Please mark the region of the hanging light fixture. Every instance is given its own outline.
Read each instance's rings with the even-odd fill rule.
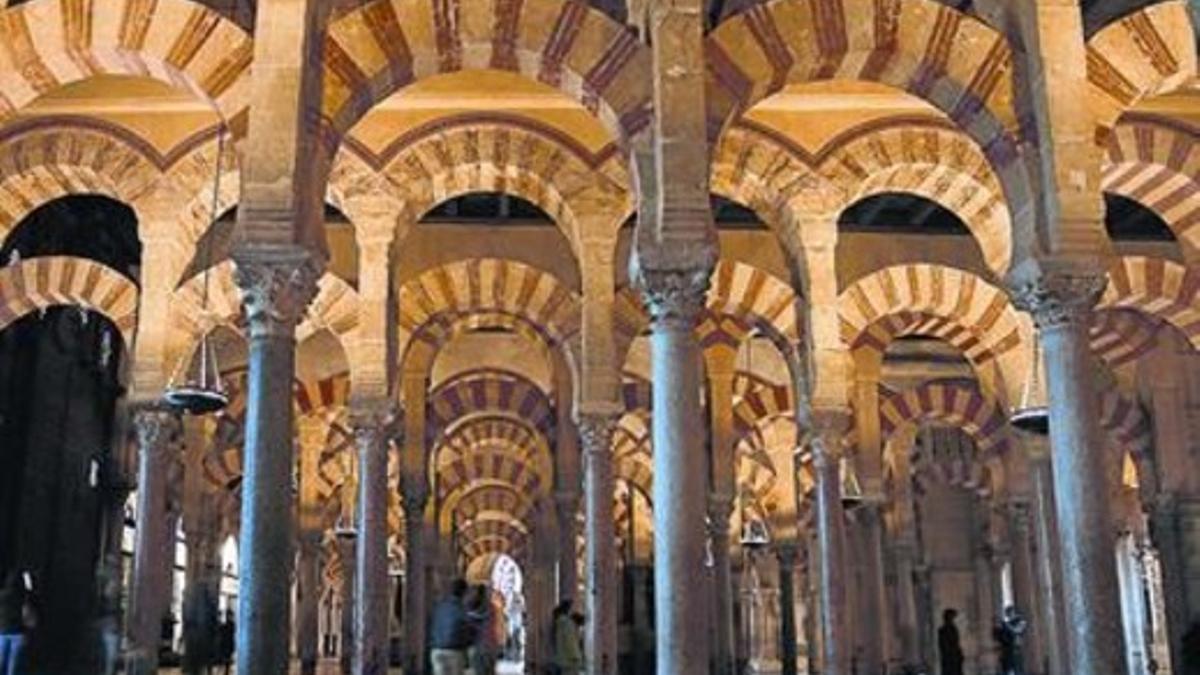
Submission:
[[[1043,365],[1040,350],[1040,337],[1034,333],[1032,362],[1028,377],[1023,388],[1019,405],[1014,410],[1010,417],[1011,426],[1028,433],[1044,436],[1049,432],[1049,416],[1042,376]]]
[[[840,460],[839,469],[841,488],[841,499],[844,510],[852,510],[861,505],[864,499],[862,488],[852,463],[848,457],[843,456]]]
[[[230,403],[222,385],[216,353],[208,332],[206,330],[201,336],[198,348],[199,364],[195,379],[190,379],[190,368],[186,360],[182,365],[183,384],[170,383],[164,394],[165,402],[175,409],[195,415],[211,414],[223,409]],[[218,127],[216,162],[212,195],[210,225],[209,232],[214,232],[219,213],[221,169],[224,152],[224,124]],[[201,317],[208,314],[212,239],[203,243],[203,268]]]

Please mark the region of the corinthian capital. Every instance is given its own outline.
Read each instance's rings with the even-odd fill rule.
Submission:
[[[241,291],[251,337],[293,337],[297,324],[317,292],[317,281],[321,273],[321,266],[311,253],[302,249],[289,249],[285,251],[253,251],[235,255],[235,280]]]
[[[842,455],[845,437],[850,428],[852,415],[849,409],[826,409],[811,412],[811,428],[806,431],[807,443],[811,446],[814,463],[819,466],[825,462],[837,462]]]
[[[617,415],[605,413],[581,413],[577,415],[577,425],[583,452],[586,456],[610,451],[613,434],[617,423]]]
[[[164,407],[153,405],[147,405],[137,408],[133,413],[133,422],[134,430],[137,436],[139,448],[143,451],[159,452],[168,448],[170,439],[179,431],[179,419],[176,413]]]
[[[386,442],[389,436],[395,433],[395,423],[399,417],[394,407],[386,402],[354,403],[349,416],[350,425],[359,445],[369,444],[373,446],[386,446]]]
[[[709,286],[710,269],[706,266],[692,269],[670,270],[640,269],[635,283],[641,291],[644,303],[655,325],[691,331],[704,307]]]
[[[1029,313],[1039,329],[1047,329],[1085,321],[1088,314],[1098,301],[1106,285],[1106,276],[1097,273],[1076,271],[1048,271],[1028,280],[1017,283],[1012,290],[1012,299],[1017,308]]]

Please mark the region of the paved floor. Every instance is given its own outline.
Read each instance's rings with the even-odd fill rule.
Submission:
[[[338,660],[327,660],[320,663],[318,667],[318,675],[341,675],[340,666]],[[504,662],[498,665],[496,675],[522,675],[524,671],[521,664]],[[160,672],[164,675],[180,675],[180,671],[176,669],[165,669]],[[398,668],[389,669],[389,675],[402,675],[402,670]],[[299,673],[299,664],[294,662],[291,673]],[[224,671],[220,669],[213,669],[212,675],[223,675]]]

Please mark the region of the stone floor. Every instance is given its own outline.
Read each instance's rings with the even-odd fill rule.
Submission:
[[[341,671],[338,659],[324,660],[318,667],[318,675],[340,675]],[[498,665],[496,675],[521,675],[524,671],[521,664],[504,662]],[[180,671],[176,669],[164,669],[159,672],[163,675],[180,675]],[[402,675],[402,670],[398,668],[389,669],[389,675]],[[299,664],[294,662],[291,673],[299,673]],[[212,675],[223,675],[224,671],[220,669],[213,669]],[[234,670],[230,669],[231,675]]]

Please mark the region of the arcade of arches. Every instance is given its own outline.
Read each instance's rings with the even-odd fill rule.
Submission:
[[[967,674],[999,671],[994,628],[1009,605],[1025,617],[1024,672],[1043,675],[1194,672],[1200,619],[1200,92],[1194,0],[0,0],[0,572],[27,572],[38,613],[25,653],[33,673],[96,673],[115,644],[128,673],[195,665],[226,608],[235,616],[237,674],[426,672],[427,620],[432,604],[458,576],[501,586],[509,619],[508,668],[541,673],[552,659],[551,608],[568,597],[587,615],[582,631],[588,674],[940,673],[937,631],[945,609],[956,609]],[[216,412],[188,414],[167,402],[189,383],[221,390],[228,402]],[[1049,429],[1014,425],[1014,413],[1045,411]]]

